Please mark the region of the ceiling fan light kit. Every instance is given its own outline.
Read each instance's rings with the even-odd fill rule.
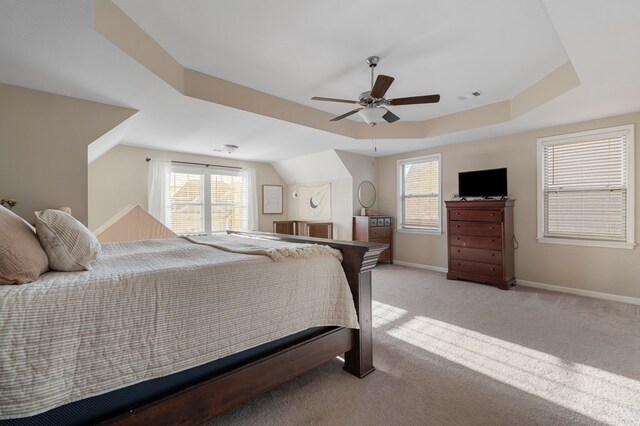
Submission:
[[[374,125],[381,121],[383,117],[387,112],[386,108],[370,107],[366,107],[358,111],[358,115],[362,117],[367,124]]]
[[[361,93],[357,101],[344,99],[321,97],[312,97],[313,100],[353,104],[360,107],[334,118],[329,121],[338,121],[357,113],[370,125],[373,126],[382,121],[392,123],[401,119],[385,107],[390,105],[394,106],[420,104],[437,103],[440,99],[440,95],[435,94],[433,95],[417,96],[391,99],[386,99],[384,96],[394,80],[393,77],[380,74],[374,82],[374,68],[378,65],[380,58],[376,56],[369,56],[366,61],[371,70],[371,90]]]
[[[212,151],[219,152],[225,152],[229,154],[230,155],[236,151],[239,147],[236,145],[229,144],[225,144],[218,147],[220,148],[216,148]]]

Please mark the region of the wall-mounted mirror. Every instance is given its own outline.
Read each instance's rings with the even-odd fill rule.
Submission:
[[[376,191],[375,187],[372,182],[368,181],[364,181],[359,185],[358,192],[358,200],[362,207],[367,208],[372,207],[375,202],[376,198]]]

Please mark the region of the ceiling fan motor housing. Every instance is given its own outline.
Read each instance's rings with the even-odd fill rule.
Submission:
[[[366,92],[362,92],[359,96],[360,103],[363,105],[369,105],[374,103],[376,99],[371,96],[371,91],[364,91]]]

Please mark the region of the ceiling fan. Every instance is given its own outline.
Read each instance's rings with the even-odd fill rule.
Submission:
[[[440,98],[439,94],[388,99],[384,97],[387,91],[395,79],[390,76],[380,74],[374,82],[374,68],[378,65],[380,58],[376,56],[370,56],[366,61],[371,70],[371,90],[364,92],[359,95],[359,99],[355,101],[343,99],[320,97],[312,97],[311,100],[345,103],[359,105],[359,107],[353,110],[329,120],[332,121],[338,121],[357,113],[369,124],[373,126],[381,120],[391,123],[398,121],[400,118],[386,108],[386,106],[393,106],[435,103],[439,102]]]

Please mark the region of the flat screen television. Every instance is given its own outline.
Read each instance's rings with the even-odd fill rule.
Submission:
[[[508,197],[507,186],[507,168],[500,168],[498,169],[480,170],[476,171],[460,172],[458,178],[458,192],[460,198],[479,197],[485,198],[498,197]]]

